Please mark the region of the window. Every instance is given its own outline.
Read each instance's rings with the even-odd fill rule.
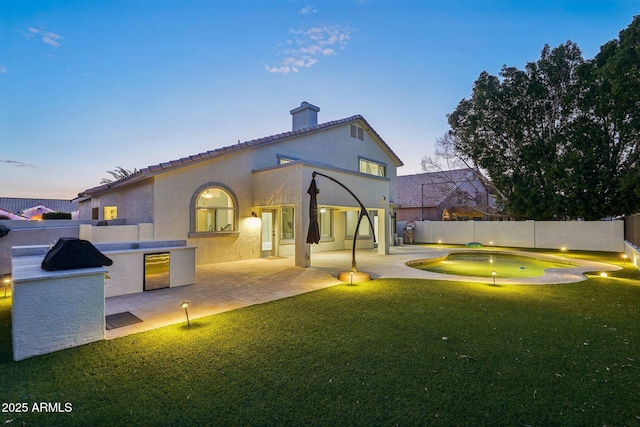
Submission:
[[[347,236],[354,236],[354,232],[358,222],[360,211],[346,211],[346,232]],[[365,217],[361,220],[360,225],[358,232],[358,237],[371,237],[371,234],[369,220]]]
[[[328,239],[333,237],[332,229],[333,225],[332,221],[333,219],[332,211],[330,209],[322,208],[319,212],[319,223],[320,235],[321,239]]]
[[[97,207],[95,207],[91,209],[92,216],[92,220],[98,220],[99,218],[99,208]]]
[[[350,135],[352,138],[356,138],[362,141],[364,140],[364,129],[358,126],[352,124],[350,127]]]
[[[282,206],[282,227],[279,227],[283,230],[281,236],[283,240],[296,238],[294,233],[295,227],[295,223],[293,213],[294,210],[293,206]]]
[[[297,158],[280,155],[278,153],[277,157],[278,161],[278,164],[285,164],[294,162],[298,160]]]
[[[103,209],[103,215],[104,220],[110,220],[117,219],[117,207],[115,206],[105,206]]]
[[[386,177],[386,165],[382,163],[364,159],[361,158],[359,161],[359,172],[367,174],[377,176]]]
[[[201,192],[196,201],[195,232],[226,232],[235,231],[236,227],[235,220],[235,208],[233,198],[225,190],[215,187],[210,187]]]

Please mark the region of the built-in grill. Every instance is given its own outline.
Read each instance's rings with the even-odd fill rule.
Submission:
[[[42,262],[41,266],[44,270],[49,271],[68,270],[73,269],[92,268],[112,265],[113,261],[100,252],[93,244],[88,241],[76,238],[60,238],[54,246],[49,251]]]

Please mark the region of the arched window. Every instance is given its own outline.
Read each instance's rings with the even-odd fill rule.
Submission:
[[[233,197],[224,189],[217,187],[207,187],[196,197],[195,210],[195,232],[231,232],[236,230],[236,209]]]

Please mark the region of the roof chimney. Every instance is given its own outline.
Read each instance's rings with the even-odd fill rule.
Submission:
[[[296,130],[308,127],[316,126],[318,123],[317,114],[320,110],[320,108],[309,103],[305,101],[306,102],[302,102],[300,106],[290,111],[290,113],[292,116],[292,130]]]

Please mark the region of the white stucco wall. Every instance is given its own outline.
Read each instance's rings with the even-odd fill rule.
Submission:
[[[550,249],[564,247],[568,249],[619,252],[624,251],[624,221],[524,221],[502,222],[480,221],[415,221],[416,231],[414,236],[415,242],[430,243],[437,243],[440,239],[442,243],[459,244],[464,244],[475,241],[486,245]],[[400,232],[407,223],[399,222]]]
[[[125,242],[153,240],[153,224],[147,223],[139,223],[141,224],[127,225],[94,226],[90,224],[80,224],[79,238],[95,243],[110,242]]]
[[[12,332],[14,360],[19,360],[68,348],[77,346],[105,338],[104,285],[106,269],[97,268],[56,272],[45,272],[37,262],[32,265],[19,264],[13,267],[12,302]]]

